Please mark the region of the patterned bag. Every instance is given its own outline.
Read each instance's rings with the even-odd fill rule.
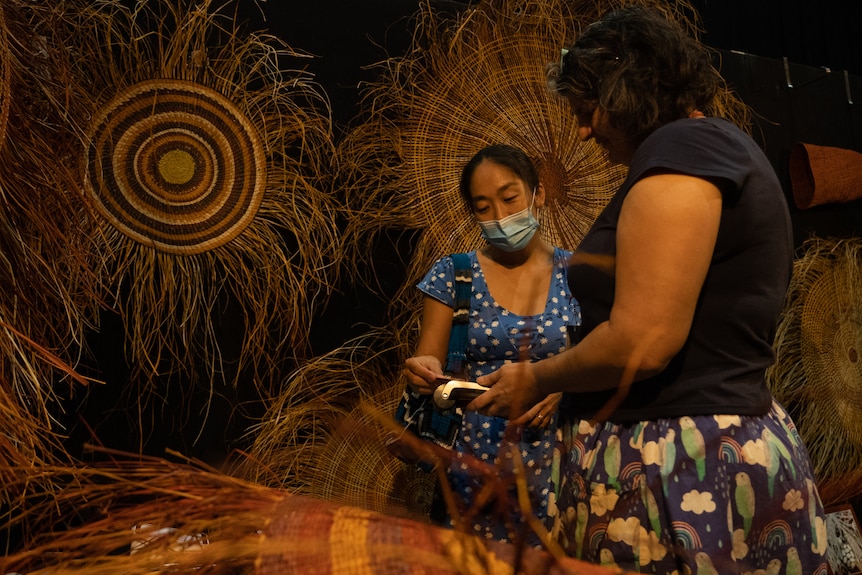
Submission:
[[[456,406],[449,409],[441,409],[435,405],[431,394],[419,394],[407,386],[396,410],[395,418],[401,425],[421,438],[447,448],[452,447],[461,424],[462,414],[460,407]],[[455,270],[455,285],[456,295],[452,326],[448,349],[445,374],[462,374],[465,362],[466,336],[469,314],[472,274],[469,257],[466,253],[452,254]]]

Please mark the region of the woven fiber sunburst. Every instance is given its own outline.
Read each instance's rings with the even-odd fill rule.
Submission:
[[[400,393],[394,385],[359,404],[340,420],[314,454],[314,463],[308,493],[314,497],[394,515],[425,517],[430,509],[436,477],[397,459],[385,449],[385,435],[387,430],[376,422],[375,414],[387,417],[396,409]]]
[[[374,417],[380,413],[389,420],[401,395],[399,368],[392,362],[395,345],[392,332],[383,328],[370,331],[321,356],[312,358],[292,373],[270,405],[260,424],[250,431],[252,443],[247,460],[241,460],[232,474],[248,480],[339,503],[400,516],[420,516],[428,512],[435,478],[398,460],[386,450],[383,437],[387,430]]]
[[[103,107],[91,126],[85,184],[100,211],[116,228],[143,245],[173,254],[194,254],[213,249],[230,242],[252,222],[262,201],[267,182],[266,159],[263,144],[252,121],[229,100],[206,86],[179,80],[148,80],[132,86]]]
[[[455,17],[436,14],[428,4],[422,4],[413,44],[405,55],[380,64],[381,78],[369,86],[363,101],[375,111],[346,139],[341,152],[355,160],[343,162],[362,169],[380,161],[369,174],[358,174],[352,188],[363,189],[363,175],[373,177],[357,203],[363,213],[377,213],[377,226],[423,230],[411,267],[410,278],[421,272],[440,254],[476,248],[481,244],[480,234],[457,189],[462,166],[483,146],[493,143],[506,143],[522,147],[538,166],[549,200],[540,214],[540,232],[550,243],[574,249],[625,176],[625,169],[610,165],[604,152],[591,142],[582,143],[577,139],[575,118],[566,101],[548,93],[544,68],[572,38],[579,22],[595,17],[597,7],[573,6],[560,1],[528,2],[510,0],[501,2],[481,2]]]
[[[132,10],[117,2],[67,0],[59,7],[70,21],[65,41],[82,52],[70,73],[70,116],[81,128],[79,167],[82,187],[97,214],[86,232],[108,260],[100,271],[106,290],[102,297],[120,314],[125,339],[129,407],[136,410],[159,393],[163,402],[188,402],[190,388],[201,383],[204,393],[221,383],[269,386],[309,352],[309,326],[314,309],[325,306],[338,272],[342,244],[336,222],[342,209],[330,187],[334,147],[328,99],[301,64],[310,57],[265,32],[246,32],[247,24],[234,21],[235,2],[137,2]]]
[[[776,364],[767,372],[768,382],[776,398],[788,408],[808,449],[817,480],[836,479],[862,468],[862,240],[856,238],[838,239],[815,237],[804,242],[801,256],[794,263],[793,277],[775,342]]]

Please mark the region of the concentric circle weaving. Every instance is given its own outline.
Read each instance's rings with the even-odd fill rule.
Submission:
[[[121,232],[142,244],[173,254],[196,254],[217,248],[238,236],[255,217],[266,187],[266,157],[256,129],[234,104],[212,89],[192,82],[175,80],[149,80],[135,84],[104,106],[91,124],[85,179],[86,186],[100,212]]]
[[[803,255],[795,261],[793,278],[776,338],[776,363],[768,373],[768,382],[776,398],[788,407],[809,451],[816,477],[823,479],[854,471],[862,466],[862,313],[862,242],[855,238],[831,239],[812,237],[803,245]]]
[[[425,516],[429,511],[437,475],[427,473],[392,456],[386,449],[384,436],[387,431],[374,420],[381,414],[394,413],[398,398],[398,387],[390,386],[375,393],[370,404],[358,403],[320,447],[313,458],[314,475],[308,491],[313,496],[392,515]]]
[[[845,290],[836,274],[845,273],[848,265],[858,265],[859,262],[838,262],[812,281],[802,304],[800,349],[807,381],[823,393],[816,394],[829,403],[841,425],[862,448],[862,419],[859,415],[862,410],[862,366],[859,355],[862,344],[862,331],[859,327],[862,316],[862,301],[837,301],[845,298],[844,294],[853,295]]]

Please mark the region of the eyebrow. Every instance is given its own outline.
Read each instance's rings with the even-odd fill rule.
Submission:
[[[513,187],[517,185],[517,181],[511,181],[496,189],[496,194],[498,195],[502,193],[505,193],[508,189]],[[483,195],[475,195],[471,194],[471,199],[474,203],[478,200],[487,199],[487,197]]]

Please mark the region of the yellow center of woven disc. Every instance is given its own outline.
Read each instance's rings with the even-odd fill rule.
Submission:
[[[253,119],[220,93],[200,84],[176,79],[155,79],[137,83],[123,90],[95,114],[88,133],[89,141],[85,156],[87,170],[85,183],[96,208],[108,223],[133,240],[166,253],[189,255],[210,251],[231,241],[253,222],[266,190],[267,180],[265,151]]]
[[[181,185],[189,182],[194,176],[196,167],[193,157],[188,152],[181,150],[171,150],[162,155],[158,162],[158,170],[160,174],[165,181],[171,184]]]

